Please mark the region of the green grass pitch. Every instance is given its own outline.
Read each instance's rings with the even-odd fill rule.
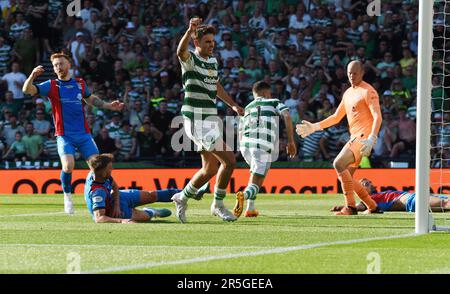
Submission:
[[[261,216],[253,219],[242,217],[235,223],[226,223],[210,215],[209,208],[212,199],[210,194],[201,201],[190,201],[187,213],[189,223],[180,225],[174,216],[144,224],[96,224],[91,220],[81,195],[76,195],[76,212],[73,216],[63,215],[62,195],[1,195],[0,200],[0,273],[67,273],[79,259],[80,272],[99,273],[249,273],[255,274],[276,273],[367,273],[373,261],[372,256],[377,255],[380,273],[450,273],[450,236],[446,233],[438,233],[389,239],[376,239],[380,237],[400,236],[414,233],[414,215],[401,212],[370,216],[336,217],[327,209],[342,202],[342,197],[337,195],[259,195],[256,204]],[[227,195],[226,204],[230,208],[234,203],[234,195]],[[159,203],[154,207],[168,207],[174,212],[173,203]],[[434,214],[440,222],[444,222],[445,215]],[[366,240],[358,242],[338,242],[349,240]]]

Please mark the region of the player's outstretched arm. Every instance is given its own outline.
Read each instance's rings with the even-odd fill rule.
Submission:
[[[38,91],[36,86],[34,85],[33,84],[34,80],[45,71],[44,67],[42,65],[38,65],[40,66],[35,67],[30,75],[25,81],[22,87],[22,89],[23,93],[31,95],[33,95],[37,94]]]
[[[344,102],[343,103],[342,99],[336,110],[334,114],[330,115],[330,116],[323,120],[318,123],[320,125],[320,129],[325,129],[337,124],[343,119],[346,114]]]
[[[85,99],[87,103],[98,108],[105,109],[113,111],[120,111],[124,108],[124,103],[117,100],[110,102],[105,102],[101,99],[95,95],[91,94],[93,95],[91,95]]]
[[[292,121],[288,108],[282,112],[282,114],[285,124],[287,132],[288,139],[287,150],[287,154],[288,154],[290,158],[294,158],[297,153],[297,149],[296,144],[294,138],[294,133]]]
[[[307,121],[303,121],[299,124],[297,124],[296,128],[297,134],[304,138],[317,131],[320,130],[327,128],[336,124],[339,123],[346,114],[345,110],[345,106],[343,102],[341,100],[341,102],[336,110],[334,114],[319,122],[315,123],[311,123]]]
[[[319,123],[311,123],[307,121],[303,120],[302,119],[301,123],[296,125],[296,130],[297,134],[303,138],[307,137],[308,136],[321,129]]]
[[[99,209],[94,211],[94,217],[95,223],[135,223],[135,221],[133,221],[130,219],[114,218],[110,217],[105,214],[105,209]]]
[[[217,82],[217,97],[218,97],[223,101],[237,113],[242,116],[244,115],[244,109],[237,104],[228,94],[223,87],[220,82]]]
[[[181,39],[179,44],[177,48],[177,56],[184,62],[188,60],[190,56],[189,50],[189,43],[191,39],[191,35],[196,33],[196,30],[202,21],[202,19],[200,18],[192,18],[189,23],[189,27]]]

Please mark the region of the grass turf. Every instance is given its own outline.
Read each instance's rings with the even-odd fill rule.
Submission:
[[[259,195],[256,204],[261,214],[258,218],[240,218],[236,223],[226,223],[210,215],[209,206],[212,199],[210,195],[201,201],[190,201],[187,213],[189,223],[180,225],[174,216],[142,224],[96,224],[92,222],[81,195],[76,196],[76,212],[72,217],[62,213],[62,195],[0,195],[0,273],[63,273],[72,268],[79,256],[81,272],[149,273],[366,273],[369,265],[368,255],[373,252],[379,256],[381,273],[450,273],[450,256],[449,235],[445,233],[435,233],[419,236],[382,240],[375,240],[351,244],[334,244],[338,241],[403,235],[414,232],[414,214],[396,212],[368,216],[336,217],[327,210],[332,206],[343,201],[338,195],[286,195]],[[167,207],[174,211],[173,203],[157,203],[154,207]],[[230,194],[225,201],[228,207],[232,207],[235,201]],[[434,214],[442,224],[446,215]],[[287,252],[273,253],[288,248]],[[313,248],[304,247],[313,244]]]

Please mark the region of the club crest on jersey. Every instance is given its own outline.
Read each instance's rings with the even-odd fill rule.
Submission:
[[[78,93],[77,95],[77,99],[81,101],[82,100],[82,96],[81,93]]]

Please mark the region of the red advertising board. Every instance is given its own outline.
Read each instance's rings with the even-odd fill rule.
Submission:
[[[261,192],[262,193],[339,193],[338,182],[335,171],[331,169],[270,169]],[[0,170],[0,194],[52,194],[61,192],[60,177],[60,170]],[[118,169],[113,171],[113,176],[118,184],[124,188],[151,190],[173,187],[182,188],[197,170],[193,169]],[[415,176],[415,169],[360,169],[355,174],[356,178],[368,177],[380,189],[414,190]],[[450,193],[450,172],[443,170],[433,170],[430,175],[432,191],[436,193]],[[248,181],[249,169],[235,169],[227,191],[233,193],[244,188]],[[73,174],[73,186],[76,193],[83,193],[84,181],[88,170],[75,170]]]

